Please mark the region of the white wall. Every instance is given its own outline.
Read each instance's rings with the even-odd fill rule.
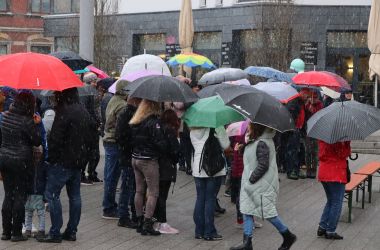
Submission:
[[[152,12],[173,11],[180,10],[182,2],[182,0],[119,0],[119,13],[135,13]],[[295,0],[295,4],[310,5],[370,5],[372,0]],[[227,7],[232,6],[237,4],[237,0],[223,0],[223,7]],[[216,7],[216,3],[219,0],[206,0],[207,8],[212,8]],[[193,9],[199,9],[201,0],[192,0]],[[255,2],[254,0],[251,2]]]

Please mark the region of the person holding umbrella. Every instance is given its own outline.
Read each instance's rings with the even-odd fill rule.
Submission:
[[[286,250],[291,248],[297,238],[280,219],[277,212],[276,203],[279,190],[279,184],[278,171],[276,161],[276,153],[273,138],[275,134],[274,130],[262,125],[250,123],[248,127],[248,134],[249,140],[244,151],[244,169],[241,182],[240,203],[240,210],[243,215],[244,225],[244,235],[243,244],[236,247],[231,247],[230,250],[252,250],[252,237],[254,229],[254,221],[253,216],[265,218],[278,230],[283,237],[283,243],[278,250]]]

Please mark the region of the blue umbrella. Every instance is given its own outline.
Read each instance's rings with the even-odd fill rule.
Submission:
[[[251,66],[247,68],[246,67],[245,72],[251,75],[267,78],[276,80],[277,81],[287,82],[292,83],[292,79],[288,74],[272,68],[268,67]]]

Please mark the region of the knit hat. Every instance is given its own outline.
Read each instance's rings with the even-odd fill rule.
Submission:
[[[295,59],[291,62],[290,69],[291,69],[297,72],[297,73],[301,73],[305,71],[305,65],[304,61],[298,58],[296,59]]]

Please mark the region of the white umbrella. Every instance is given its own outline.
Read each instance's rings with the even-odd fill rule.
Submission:
[[[370,78],[373,79],[374,77],[380,75],[380,0],[372,0],[372,3],[370,15],[368,27],[368,47],[372,54],[369,61],[369,68]],[[376,77],[375,82],[375,106],[377,106],[377,77]]]
[[[143,54],[141,55],[135,56],[130,58],[124,65],[121,74],[121,78],[125,78],[128,75],[133,73],[140,72],[145,70],[154,71],[162,73],[162,75],[171,76],[170,70],[169,69],[166,63],[159,57],[154,55],[148,54]]]

